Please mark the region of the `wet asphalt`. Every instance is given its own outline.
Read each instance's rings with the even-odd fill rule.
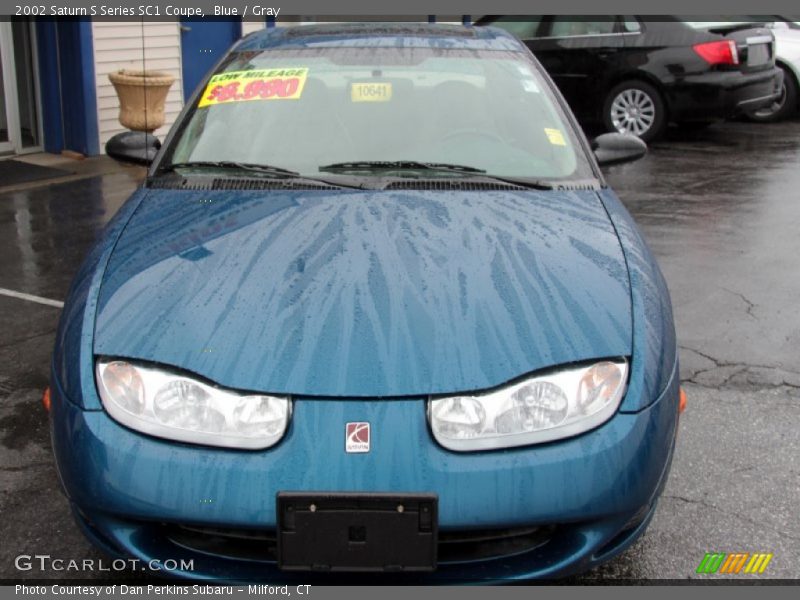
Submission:
[[[680,348],[681,375],[688,397],[670,477],[648,532],[624,554],[573,582],[613,579],[694,578],[696,568],[706,552],[769,552],[775,554],[762,578],[799,578],[800,570],[800,267],[800,120],[770,125],[730,122],[692,133],[672,131],[639,162],[607,168],[607,179],[639,223],[664,272],[671,291]],[[108,578],[110,574],[14,568],[17,555],[38,554],[66,560],[101,559],[73,524],[53,466],[46,416],[41,404],[60,309],[0,295],[0,540],[0,579]],[[124,167],[98,176],[0,193],[0,287],[63,301],[73,275],[95,237],[143,177],[142,168]]]

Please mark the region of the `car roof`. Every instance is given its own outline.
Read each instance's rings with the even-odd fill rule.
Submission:
[[[260,49],[346,47],[406,47],[421,48],[523,51],[524,47],[511,35],[499,28],[425,23],[333,23],[270,28],[250,34],[235,47],[233,51],[251,51]]]

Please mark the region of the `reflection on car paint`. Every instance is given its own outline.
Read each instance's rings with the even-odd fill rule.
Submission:
[[[616,235],[595,192],[454,193],[450,192],[224,192],[219,201],[201,204],[198,200],[220,192],[167,192],[152,189],[118,242],[101,290],[95,344],[97,354],[143,359],[178,366],[228,386],[267,392],[333,396],[400,396],[488,388],[541,368],[568,362],[631,354],[630,297],[624,260]],[[187,250],[202,246],[204,252],[193,261],[185,260]],[[562,280],[568,271],[581,285],[566,287]]]

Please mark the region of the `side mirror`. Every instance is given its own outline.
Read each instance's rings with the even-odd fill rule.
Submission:
[[[608,133],[600,135],[594,139],[591,145],[599,165],[604,166],[637,160],[643,157],[647,151],[647,144],[640,139],[632,135],[617,133]]]
[[[115,159],[124,162],[129,162],[144,165],[149,165],[153,160],[161,146],[161,142],[156,137],[151,134],[143,132],[128,131],[116,135],[109,139],[105,146],[106,154]]]

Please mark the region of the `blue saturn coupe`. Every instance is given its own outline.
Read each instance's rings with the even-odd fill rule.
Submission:
[[[78,525],[91,541],[111,556],[184,565],[171,575],[207,581],[498,581],[560,577],[590,569],[623,551],[643,533],[653,515],[671,463],[681,403],[673,316],[664,278],[629,213],[606,184],[597,165],[639,158],[646,150],[643,141],[611,133],[588,143],[556,88],[528,49],[501,29],[403,23],[313,25],[261,31],[238,42],[194,93],[149,167],[147,179],[111,220],[73,281],[60,323],[51,372],[51,430],[57,468]]]

